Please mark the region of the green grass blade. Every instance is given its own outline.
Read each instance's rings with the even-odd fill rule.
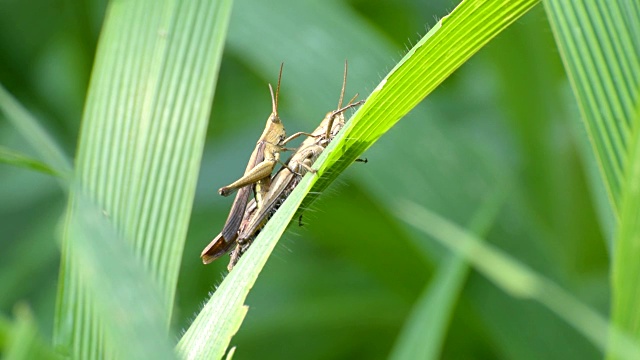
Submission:
[[[203,358],[223,353],[237,328],[227,324],[236,322],[245,315],[241,309],[244,305],[244,300],[271,252],[305,196],[317,181],[320,186],[313,189],[320,191],[365,150],[387,131],[439,84],[485,44],[537,3],[537,0],[525,0],[505,2],[464,1],[447,17],[441,20],[401,61],[382,82],[348,124],[346,129],[332,143],[318,161],[320,167],[319,176],[306,176],[285,203],[260,234],[246,255],[226,278],[186,332],[179,344],[180,352],[190,358]]]
[[[640,44],[638,32],[640,17],[637,3],[628,1],[588,2],[548,0],[544,2],[567,72],[593,147],[610,200],[618,221],[613,253],[612,316],[615,325],[631,334],[636,340],[640,339],[640,306],[638,294],[638,272],[637,259],[640,255],[637,244],[640,233],[638,218],[640,203],[637,186],[639,182],[638,151],[640,92]],[[613,357],[622,356],[619,345],[614,339],[609,355]]]
[[[613,291],[612,308],[612,320],[614,324],[630,333],[640,344],[640,306],[639,302],[640,296],[640,262],[638,261],[640,244],[640,126],[636,125],[631,144],[626,168],[627,174],[623,187],[624,197],[621,202],[620,222],[616,239],[616,245],[614,257],[615,261],[612,270],[612,287]],[[613,338],[609,354],[614,359],[619,352],[619,346]],[[636,123],[640,121],[640,113],[636,118]]]
[[[28,307],[24,304],[17,304],[14,311],[16,320],[12,323],[3,319],[0,322],[5,322],[0,326],[1,338],[0,345],[3,360],[54,359],[58,358],[51,348],[45,342],[40,333],[33,315]]]
[[[468,266],[461,256],[451,255],[442,260],[434,277],[416,303],[396,342],[395,346],[390,356],[391,360],[414,359],[438,359],[440,354],[454,308],[468,273]]]
[[[312,194],[319,193],[361,154],[468,59],[499,33],[539,2],[535,0],[519,0],[521,1],[497,2],[469,1],[462,2],[451,14],[444,18],[420,40],[384,79],[369,96],[366,102],[353,117],[344,130],[329,146],[319,160],[321,177],[313,189]]]
[[[102,210],[89,200],[78,188],[74,188],[72,215],[68,217],[65,232],[66,247],[71,250],[63,254],[63,270],[72,276],[62,276],[66,282],[63,288],[66,292],[75,291],[79,293],[61,297],[68,302],[59,304],[58,311],[70,309],[77,318],[56,319],[56,330],[62,329],[70,331],[78,337],[69,349],[58,346],[59,351],[81,358],[132,358],[174,359],[172,345],[167,334],[165,322],[166,306],[158,288],[151,279],[148,272],[136,257],[131,248],[105,216]]]
[[[607,350],[609,335],[620,344],[619,352],[624,358],[631,359],[640,357],[640,347],[625,333],[621,332],[615,328],[609,328],[606,319],[557,285],[501,251],[490,246],[463,229],[416,204],[408,201],[402,201],[396,207],[396,213],[397,217],[440,242],[452,250],[464,256],[473,267],[507,293],[515,297],[536,300],[545,306],[587,338],[602,351]]]
[[[27,156],[4,147],[0,146],[0,163],[3,163],[31,170],[40,172],[45,174],[58,176],[59,175],[57,171],[46,164],[40,161]]]
[[[131,338],[127,349],[114,340],[122,330],[110,310],[116,311],[94,297],[104,293],[92,282],[99,278],[115,288],[124,269],[135,275],[137,269],[144,269],[144,276],[138,274],[136,279],[148,279],[146,289],[159,288],[159,296],[152,303],[161,307],[153,322],[146,324],[165,336],[170,320],[181,255],[186,235],[209,114],[231,8],[231,1],[149,1],[117,1],[110,4],[100,39],[84,114],[77,156],[77,174],[82,192],[74,195],[64,241],[54,336],[57,347],[81,359],[126,353],[140,356],[148,344],[135,345]],[[121,293],[123,299],[129,302],[119,305],[132,311],[145,308],[144,300]],[[85,256],[100,256],[97,250],[113,246],[94,267]],[[99,206],[102,216],[86,217],[89,200]],[[115,226],[115,231],[108,232],[105,217]],[[133,249],[134,257],[126,257],[126,247]],[[172,351],[154,351],[170,358]],[[93,268],[99,273],[85,275]],[[142,325],[130,331],[143,330]],[[92,243],[93,231],[98,234]]]
[[[448,254],[446,259],[442,260],[434,278],[418,301],[399,336],[390,357],[394,360],[408,359],[437,359],[441,357],[441,352],[455,304],[461,293],[469,271],[469,267],[464,256],[458,253]],[[505,191],[501,188],[492,195],[474,216],[470,227],[480,239],[489,231],[505,201]]]
[[[33,115],[26,109],[0,84],[0,110],[4,113],[6,117],[25,138],[40,155],[46,164],[57,173],[62,174],[70,174],[72,167],[68,157],[64,153],[43,127],[39,123]]]
[[[545,0],[544,4],[577,101],[594,149],[616,215],[619,213],[626,152],[630,140],[640,87],[640,68],[638,35],[631,30],[640,22],[640,13],[626,8],[632,7],[627,0],[615,0],[603,2],[593,1],[579,1]]]
[[[233,271],[229,273],[183,336],[178,345],[179,351],[185,359],[193,359],[210,358],[214,359],[221,358],[228,347],[232,336],[236,333],[244,318],[248,309],[244,304],[245,299],[272,251],[304,197],[303,189],[309,187],[311,177],[305,176],[300,184],[292,193],[283,206],[285,210],[279,211],[270,220],[252,245],[250,249],[240,260]]]
[[[248,291],[242,296],[234,296],[232,287],[240,288],[240,284],[235,284],[227,282],[228,285],[222,291],[228,296],[223,296],[213,297],[202,310],[194,322],[181,339],[177,347],[178,351],[184,359],[222,359],[230,342],[232,337],[236,334],[242,323],[249,308],[236,301],[239,298],[246,298]],[[227,311],[221,321],[212,321],[223,309]],[[227,356],[233,356],[231,349]],[[242,275],[246,276],[248,272],[244,271]]]

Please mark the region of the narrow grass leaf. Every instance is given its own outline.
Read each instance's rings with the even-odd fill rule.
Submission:
[[[232,337],[237,333],[248,311],[248,306],[237,306],[233,298],[229,297],[217,297],[215,301],[209,301],[203,309],[196,320],[181,339],[177,347],[177,350],[183,359],[222,359],[227,349]],[[204,321],[214,315],[222,309],[227,310],[222,321]],[[232,348],[228,351],[227,358],[232,357],[235,350]]]
[[[383,80],[369,96],[366,102],[356,113],[343,131],[329,146],[319,159],[321,177],[313,189],[309,202],[331,182],[362,153],[412,109],[467,60],[508,26],[537,4],[538,0],[521,0],[501,2],[472,1],[463,1],[452,13],[445,17],[421,39]]]
[[[231,7],[231,1],[146,1],[115,1],[110,3],[99,43],[84,113],[76,161],[78,184],[73,195],[63,246],[63,258],[55,319],[54,339],[59,349],[75,357],[86,359],[132,354],[131,358],[173,357],[172,350],[158,344],[160,350],[149,349],[153,341],[121,348],[119,332],[126,333],[112,316],[125,316],[127,310],[134,312],[144,310],[146,300],[161,307],[160,311],[150,310],[154,318],[143,315],[131,325],[131,331],[137,333],[147,327],[154,338],[168,332],[181,256],[186,235],[209,114]],[[133,278],[144,282],[139,289],[158,289],[157,299],[131,296],[118,280],[129,273],[136,274]],[[104,302],[102,289],[95,287],[102,282],[109,289],[120,295],[124,302],[116,307]],[[105,250],[105,259],[96,260],[93,256],[101,256],[99,250]],[[98,208],[103,220],[94,212],[86,208]],[[127,247],[136,256],[125,256]],[[143,277],[135,269],[144,269]],[[152,298],[154,293],[150,290],[146,293]],[[134,337],[124,340],[134,343]]]
[[[394,360],[408,359],[439,359],[453,311],[464,285],[469,271],[469,267],[465,258],[459,253],[450,253],[439,265],[437,273],[415,305],[402,330],[391,354],[390,358]],[[489,231],[505,201],[505,192],[502,187],[488,198],[471,221],[470,227],[480,239]]]
[[[70,174],[72,167],[68,157],[61,149],[55,141],[39,123],[37,119],[21,104],[0,84],[0,109],[5,115],[5,116],[22,135],[40,155],[47,167],[59,174]]]
[[[390,356],[391,360],[415,359],[438,359],[446,335],[453,310],[464,284],[468,271],[468,267],[462,256],[450,255],[441,261],[434,277],[416,303],[403,328],[395,344]]]
[[[0,146],[0,163],[4,163],[10,165],[27,169],[43,173],[49,175],[59,176],[60,174],[55,170],[46,164],[40,161],[2,146]]]
[[[275,214],[258,236],[247,253],[243,256],[233,270],[228,274],[185,333],[179,343],[178,348],[183,357],[187,359],[197,359],[206,358],[217,359],[222,357],[228,347],[232,337],[238,330],[248,310],[244,303],[247,296],[278,240],[284,231],[304,197],[304,189],[308,189],[312,177],[306,175],[283,205],[281,210]]]
[[[472,234],[441,217],[414,203],[406,200],[397,203],[395,210],[397,217],[456,252],[464,256],[473,267],[511,296],[538,301],[585,336],[598,348],[604,352],[608,345],[609,338],[615,339],[619,346],[619,354],[626,359],[637,359],[640,355],[640,348],[628,334],[614,327],[609,327],[606,319],[553,282],[497,249],[483,242]]]
[[[18,303],[14,309],[15,319],[12,323],[8,321],[4,322],[3,326],[4,338],[2,342],[2,358],[5,360],[16,360],[41,359],[45,360],[52,359],[58,359],[52,348],[48,346],[40,333],[36,322],[30,310],[26,304]]]

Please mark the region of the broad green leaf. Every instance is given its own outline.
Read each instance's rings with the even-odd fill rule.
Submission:
[[[635,337],[636,341],[640,341],[640,312],[639,308],[640,290],[640,262],[638,261],[640,245],[640,126],[636,125],[629,151],[626,169],[626,178],[622,188],[624,196],[621,201],[620,220],[617,236],[614,256],[615,262],[612,271],[612,286],[613,290],[612,319],[614,324],[627,331]],[[612,359],[617,357],[620,345],[613,339],[609,354]],[[640,112],[635,120],[637,124],[640,120]]]
[[[614,212],[619,213],[621,197],[621,189],[625,172],[626,157],[632,129],[636,126],[633,122],[640,92],[640,67],[638,34],[633,32],[640,20],[637,2],[631,2],[624,0],[615,0],[603,2],[593,1],[579,1],[545,0],[544,2],[571,85],[588,132],[608,191]]]
[[[612,312],[613,323],[631,334],[636,340],[640,340],[640,310],[638,292],[638,273],[637,260],[640,254],[637,244],[640,234],[638,223],[638,209],[640,201],[637,185],[640,180],[638,170],[639,156],[638,152],[640,93],[640,43],[638,33],[640,14],[638,3],[621,0],[603,2],[591,1],[583,2],[546,0],[544,3],[580,110],[589,135],[614,212],[618,221],[612,261]],[[614,338],[609,354],[612,358],[623,355],[623,351]]]
[[[59,289],[59,299],[66,301],[57,303],[55,331],[69,331],[58,336],[77,336],[74,342],[65,347],[56,342],[56,350],[66,355],[83,358],[111,357],[122,358],[144,358],[173,359],[173,351],[164,323],[166,305],[157,286],[152,281],[147,271],[132,250],[131,246],[120,235],[101,209],[94,204],[78,187],[74,187],[71,200],[72,204],[65,225],[65,241],[61,266],[66,276],[62,295]],[[60,316],[67,309],[76,312],[77,318]]]
[[[231,1],[115,1],[110,4],[99,43],[84,113],[76,160],[78,184],[72,195],[64,239],[54,337],[58,349],[80,359],[113,356],[129,358],[173,358],[167,336],[181,256],[184,244],[212,99],[231,7]]]
[[[369,97],[367,101],[350,121],[346,128],[331,144],[315,165],[319,170],[317,176],[306,175],[281,208],[262,231],[248,252],[226,278],[184,335],[179,345],[182,353],[195,348],[200,350],[189,353],[189,358],[206,357],[221,354],[228,346],[228,341],[236,330],[236,326],[227,326],[229,322],[234,323],[243,315],[244,300],[271,252],[303,199],[317,180],[318,186],[313,188],[315,194],[325,188],[342,171],[446,78],[491,39],[538,2],[535,0],[503,2],[465,1],[448,16],[442,19],[398,64]],[[212,329],[222,329],[227,325],[225,332],[212,335]],[[210,344],[211,348],[204,348],[202,344]]]

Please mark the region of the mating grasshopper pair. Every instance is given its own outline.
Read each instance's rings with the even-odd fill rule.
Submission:
[[[344,111],[359,105],[364,101],[353,103],[354,98],[346,106],[342,107],[347,75],[347,65],[345,61],[344,78],[338,108],[328,113],[316,130],[311,133],[299,132],[287,138],[284,127],[277,113],[277,101],[282,71],[281,66],[275,98],[270,84],[272,100],[272,112],[252,154],[243,177],[229,185],[220,189],[219,193],[224,196],[231,194],[234,190],[238,190],[229,215],[221,233],[204,249],[201,255],[203,263],[207,264],[225,254],[235,245],[228,268],[232,269],[265,224],[290,194],[306,172],[315,172],[311,167],[313,163],[345,124]],[[308,137],[277,173],[271,178],[271,173],[279,159],[279,153],[284,150],[287,142],[301,135]],[[256,198],[249,201],[251,187],[254,191]]]

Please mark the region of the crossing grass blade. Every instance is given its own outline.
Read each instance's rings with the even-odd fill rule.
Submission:
[[[46,164],[40,161],[25,155],[9,149],[5,147],[0,146],[0,163],[4,163],[18,167],[20,167],[50,175],[59,175],[55,170]]]
[[[394,360],[411,359],[440,359],[442,349],[454,308],[461,293],[469,272],[469,264],[463,255],[459,253],[449,253],[446,258],[441,261],[436,274],[416,304],[397,340],[390,357]],[[480,239],[488,233],[495,221],[505,201],[506,193],[501,186],[493,195],[489,196],[485,202],[474,216],[469,226]]]
[[[586,337],[604,353],[608,347],[608,334],[619,346],[617,350],[621,358],[630,359],[638,358],[640,354],[640,348],[626,332],[614,327],[610,327],[606,319],[547,278],[537,273],[498,249],[484,243],[476,236],[417,204],[406,200],[397,202],[396,209],[397,217],[461,255],[477,270],[503,290],[514,297],[538,301]]]
[[[0,84],[0,109],[4,114],[6,118],[23,136],[40,156],[42,160],[35,160],[41,162],[42,166],[37,165],[32,161],[27,161],[23,158],[20,162],[24,164],[32,164],[28,166],[42,169],[47,168],[56,173],[68,176],[71,172],[72,167],[68,157],[32,114]],[[6,158],[10,161],[19,160],[20,157],[7,153]]]
[[[523,0],[521,1],[499,2],[465,1],[461,3],[452,13],[445,17],[421,39],[384,79],[369,96],[366,102],[356,113],[343,131],[329,146],[318,161],[322,175],[312,189],[312,194],[307,201],[312,201],[315,194],[319,193],[362,153],[412,109],[467,60],[499,33],[538,3],[536,0]]]

